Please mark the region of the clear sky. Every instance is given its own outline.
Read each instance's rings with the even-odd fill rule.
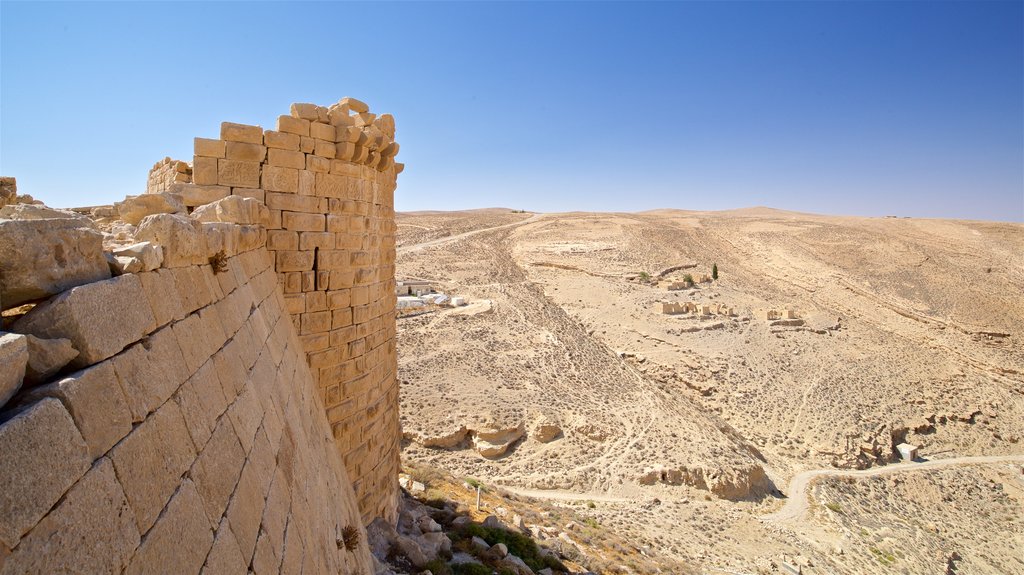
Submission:
[[[328,104],[350,95],[396,117],[405,171],[398,180],[397,209],[456,209],[497,206],[543,211],[636,211],[656,208],[725,209],[759,205],[817,213],[941,217],[1024,221],[1024,2],[861,2],[495,3],[22,3],[0,0],[0,173],[17,177],[20,189],[56,206],[95,205],[143,192],[148,169],[163,156],[191,160],[193,136],[217,137],[221,120],[272,126],[292,101]]]

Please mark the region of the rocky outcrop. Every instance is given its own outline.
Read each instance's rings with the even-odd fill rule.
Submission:
[[[17,195],[17,188],[16,179],[12,177],[0,177],[0,207],[2,207],[15,202]]]
[[[0,408],[21,388],[29,358],[27,338],[23,335],[12,333],[0,333],[0,377]]]
[[[659,483],[675,486],[686,485],[710,492],[720,498],[734,501],[758,498],[770,493],[774,486],[760,465],[748,463],[748,465],[726,469],[718,468],[712,469],[702,466],[683,466],[679,468],[670,468],[661,466],[646,470],[638,478],[638,483],[647,486]]]

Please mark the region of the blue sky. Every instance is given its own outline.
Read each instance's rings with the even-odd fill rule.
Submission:
[[[193,136],[217,137],[221,120],[271,126],[293,101],[326,104],[351,95],[396,116],[404,171],[395,197],[399,210],[501,206],[544,211],[636,211],[656,208],[725,209],[759,205],[817,213],[967,218],[1024,221],[1024,2],[887,2],[469,3],[21,3],[2,0],[0,9],[0,174],[17,176],[20,190],[58,206],[105,204],[142,191],[150,165],[166,155],[190,161]]]

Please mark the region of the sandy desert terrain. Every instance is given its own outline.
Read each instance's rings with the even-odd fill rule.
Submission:
[[[496,210],[398,214],[398,277],[433,281],[438,291],[467,297],[469,306],[410,315],[399,320],[399,371],[405,458],[502,485],[508,490],[588,511],[597,521],[637,538],[650,552],[698,566],[706,572],[780,572],[786,562],[808,573],[1003,573],[1024,572],[1024,332],[1024,225],[1004,223],[921,219],[830,217],[757,208],[714,213],[665,210],[635,214],[533,214]],[[919,445],[922,460],[951,460],[928,468],[898,462],[897,443]],[[663,314],[661,302],[692,303],[709,313]],[[817,470],[841,470],[849,474],[798,480]],[[688,274],[698,282],[690,288],[668,290]],[[791,513],[793,498],[805,498],[807,508]],[[717,263],[718,281],[699,282]]]

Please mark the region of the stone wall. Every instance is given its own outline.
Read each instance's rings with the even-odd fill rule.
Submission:
[[[164,159],[156,163],[150,171],[148,176],[146,192],[151,194],[167,192],[171,190],[172,185],[176,183],[190,183],[192,180],[192,167],[186,162],[165,157]]]
[[[372,564],[354,492],[336,447],[304,348],[288,316],[275,269],[276,256],[264,248],[266,233],[260,226],[200,222],[187,215],[151,215],[138,226],[137,239],[151,240],[146,270],[74,287],[38,305],[11,325],[14,333],[69,340],[79,353],[72,364],[78,370],[17,394],[0,415],[0,574],[41,573],[373,573]],[[266,210],[248,211],[265,221]]]
[[[366,524],[378,516],[394,522],[397,508],[400,434],[398,402],[395,307],[395,226],[393,201],[397,175],[404,167],[393,160],[400,146],[394,141],[395,123],[390,115],[376,116],[361,102],[348,97],[329,107],[293,103],[289,114],[278,117],[275,131],[248,125],[223,123],[219,139],[195,138],[192,183],[170,187],[191,207],[232,195],[262,200],[270,210],[267,241],[284,298],[326,408],[326,413],[356,491]]]

